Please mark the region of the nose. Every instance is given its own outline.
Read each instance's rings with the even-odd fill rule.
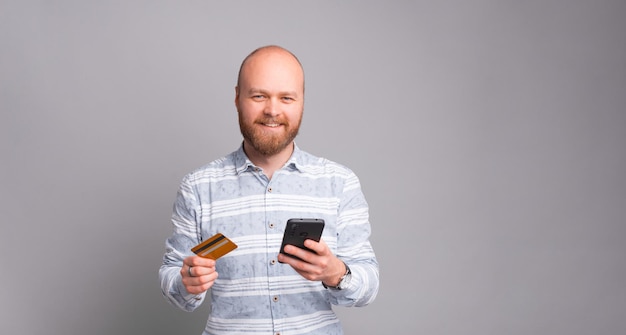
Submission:
[[[268,115],[269,116],[275,116],[279,114],[280,113],[279,109],[279,105],[278,102],[273,98],[271,98],[266,100],[266,102],[264,110],[264,114]]]

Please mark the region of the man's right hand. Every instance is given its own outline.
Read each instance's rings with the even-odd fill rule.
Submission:
[[[191,294],[201,294],[211,288],[218,276],[218,274],[215,269],[215,261],[211,259],[205,258],[198,256],[189,256],[183,260],[183,265],[180,271],[182,277],[182,281],[187,291]]]

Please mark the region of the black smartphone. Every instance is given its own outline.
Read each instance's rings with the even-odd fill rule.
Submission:
[[[313,251],[303,245],[306,239],[311,239],[317,242],[319,242],[321,238],[325,223],[323,219],[305,218],[292,218],[287,221],[280,250],[279,252],[291,257],[298,258],[291,255],[284,253],[284,247],[289,244],[305,250]]]

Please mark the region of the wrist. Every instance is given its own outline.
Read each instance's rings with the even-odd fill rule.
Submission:
[[[331,282],[322,281],[322,285],[326,288],[341,290],[347,288],[351,278],[351,270],[345,262],[341,261],[344,269],[340,272],[340,276],[338,277],[335,276],[334,280]]]
[[[324,281],[328,286],[337,286],[340,282],[343,277],[347,272],[347,265],[342,261],[338,259],[338,267],[337,265],[338,270],[334,272],[334,273],[330,280]]]

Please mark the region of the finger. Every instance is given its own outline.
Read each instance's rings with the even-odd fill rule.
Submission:
[[[188,257],[184,259],[183,263],[189,266],[200,266],[211,267],[215,266],[215,260],[198,256],[197,255],[193,255]]]
[[[191,272],[191,276],[196,277],[198,277],[208,275],[216,272],[215,267],[195,266],[194,266],[187,272]]]
[[[217,272],[214,272],[209,274],[200,276],[187,277],[183,277],[182,280],[183,283],[188,290],[195,287],[195,288],[202,287],[206,286],[208,284],[212,285],[212,283],[216,280],[218,276]]]
[[[309,280],[314,281],[319,279],[320,273],[319,268],[310,263],[304,262],[289,256],[283,255],[279,255],[279,259],[283,258],[282,259],[282,263],[290,265],[295,271],[303,277]]]
[[[182,280],[186,290],[190,293],[194,294],[198,294],[202,293],[206,291],[213,286],[214,283],[218,276],[216,272],[209,275],[198,277],[184,277]]]
[[[296,262],[300,262],[298,260],[292,257],[287,255],[288,254],[279,253],[277,257],[279,262],[290,265],[293,267]],[[284,251],[287,253],[287,250]]]
[[[318,242],[315,241],[310,239],[308,239],[304,241],[305,248],[306,247],[314,251],[319,255],[324,255],[328,249],[328,247],[325,242],[322,239]]]
[[[213,286],[214,282],[215,281],[211,281],[209,282],[204,283],[197,285],[185,285],[186,290],[190,293],[195,294],[200,294],[207,291],[209,289]]]
[[[185,278],[186,277],[190,277],[190,272],[189,274],[190,268],[188,265],[185,264],[184,263],[179,272],[181,276],[181,277]]]
[[[310,258],[313,254],[310,252],[295,246],[291,245],[286,245],[284,249],[284,252],[288,254],[299,258],[305,261],[310,262]]]
[[[299,257],[297,258],[291,257],[287,255],[279,254],[278,259],[281,263],[288,264],[298,272],[304,276],[305,273],[316,275],[320,273],[320,267],[316,264],[316,260],[320,258],[315,254],[293,246],[290,248],[285,248],[285,252],[294,256]],[[287,251],[291,249],[293,253]],[[305,276],[307,278],[309,276]]]

